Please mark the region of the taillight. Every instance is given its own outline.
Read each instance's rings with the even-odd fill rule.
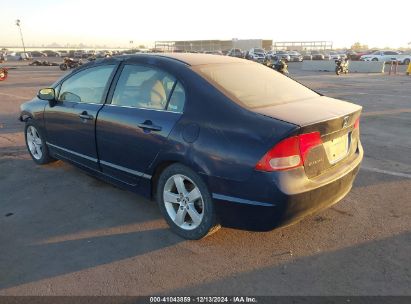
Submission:
[[[287,138],[281,141],[265,154],[257,164],[254,169],[261,171],[274,171],[285,170],[297,167],[302,166],[309,150],[316,146],[322,144],[321,138],[319,132],[313,132]]]
[[[354,128],[357,129],[359,129],[360,119],[361,118],[357,118],[357,119],[354,124]]]
[[[314,133],[310,133],[299,135],[300,143],[300,152],[302,157],[302,161],[304,162],[309,151],[311,149],[316,146],[321,145],[322,143],[321,137],[319,132],[312,132]]]

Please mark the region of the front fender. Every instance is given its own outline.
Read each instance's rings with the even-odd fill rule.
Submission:
[[[48,102],[37,98],[34,98],[33,100],[23,103],[20,107],[20,113],[18,119],[22,122],[27,122],[27,120],[31,119],[35,121],[35,122],[39,128],[44,129],[42,130],[43,132],[45,127],[44,118],[44,110]],[[43,134],[47,134],[44,131]]]

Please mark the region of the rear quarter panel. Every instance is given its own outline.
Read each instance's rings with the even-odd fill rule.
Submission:
[[[205,179],[215,177],[237,181],[243,181],[249,178],[254,171],[254,167],[259,160],[272,146],[298,127],[292,124],[246,110],[230,100],[222,93],[193,71],[187,69],[185,77],[186,103],[183,115],[172,131],[169,137],[169,146],[160,154],[153,167],[160,162],[172,158],[179,159],[197,172],[203,175]]]

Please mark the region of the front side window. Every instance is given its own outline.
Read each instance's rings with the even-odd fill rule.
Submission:
[[[178,111],[183,108],[185,97],[184,91],[173,76],[159,69],[140,65],[125,65],[123,69],[115,89],[111,104],[113,105],[126,106],[140,108]],[[174,107],[174,109],[169,108]]]
[[[61,85],[58,100],[61,101],[66,101],[90,103],[104,103],[103,97],[108,81],[116,65],[105,65],[87,69],[79,72],[64,81]]]

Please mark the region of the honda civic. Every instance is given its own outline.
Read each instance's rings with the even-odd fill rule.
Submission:
[[[350,191],[363,156],[359,133],[360,106],[321,95],[288,77],[260,64],[242,59],[219,55],[174,53],[127,55],[98,60],[88,63],[68,73],[49,87],[41,89],[35,98],[21,105],[20,121],[25,122],[25,139],[28,150],[35,163],[42,165],[60,159],[71,163],[99,178],[157,201],[162,214],[173,231],[187,239],[199,239],[217,230],[220,226],[242,224],[251,229],[269,230],[296,222],[305,216],[326,208],[338,202]]]

